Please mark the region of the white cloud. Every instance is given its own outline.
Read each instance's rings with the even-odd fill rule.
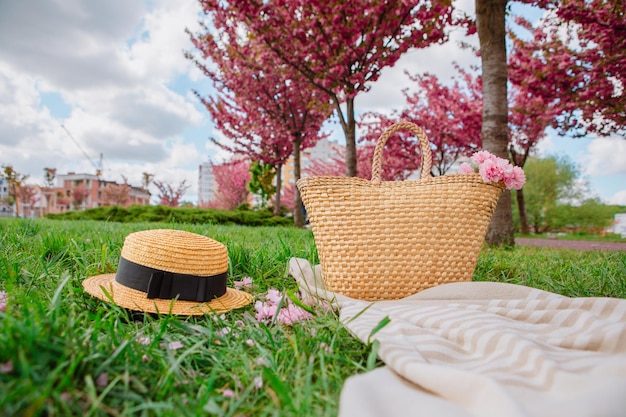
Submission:
[[[129,2],[115,0],[104,2],[85,2],[74,0],[33,0],[25,2],[0,2],[0,163],[12,164],[20,173],[30,174],[32,182],[41,182],[44,167],[55,167],[60,172],[93,172],[101,153],[104,158],[105,178],[119,181],[124,174],[135,184],[141,184],[141,173],[145,171],[159,174],[172,181],[197,182],[196,148],[182,141],[185,129],[202,124],[208,116],[199,110],[196,99],[185,91],[175,91],[173,87],[179,77],[186,77],[195,70],[193,64],[184,58],[183,50],[192,47],[184,28],[194,30],[197,24],[199,7],[197,0]],[[63,120],[56,119],[44,104],[41,93],[58,93],[70,107],[68,116]],[[65,125],[79,146],[64,132],[61,123]]]
[[[31,1],[3,2],[0,8],[0,59],[11,62],[14,68],[40,76],[59,89],[68,88],[90,88],[94,86],[116,84],[131,85],[137,81],[124,63],[121,54],[125,40],[130,36],[145,12],[142,3],[117,0],[102,2],[81,2],[74,0],[58,0],[54,1],[32,0]]]
[[[478,38],[476,34],[466,39],[464,30],[456,28],[450,32],[450,41],[442,45],[434,45],[427,48],[410,50],[392,67],[387,67],[382,70],[380,78],[372,85],[369,92],[360,94],[355,100],[355,107],[358,112],[372,112],[390,114],[393,110],[400,111],[406,106],[406,100],[401,90],[407,88],[411,91],[415,91],[414,84],[406,74],[414,75],[428,72],[436,75],[444,83],[459,75],[454,65],[456,63],[462,68],[466,69],[471,65],[480,64],[480,60],[471,49],[461,49],[458,42],[462,41],[478,48]],[[474,1],[456,1],[454,5],[470,15],[474,13]]]
[[[625,189],[616,193],[606,201],[608,204],[619,205],[626,205],[626,189]]]
[[[588,153],[585,158],[586,168],[586,173],[590,175],[603,175],[626,174],[626,140],[619,137],[601,137],[593,140],[588,147]]]
[[[157,77],[163,81],[167,81],[177,74],[188,74],[195,71],[195,67],[192,62],[183,58],[183,51],[188,50],[192,47],[185,29],[189,30],[193,33],[199,29],[198,18],[200,7],[197,0],[180,0],[175,2],[160,0],[157,7],[145,16],[143,22],[143,32],[137,42],[133,43],[128,52],[131,67],[140,76],[146,76]]]

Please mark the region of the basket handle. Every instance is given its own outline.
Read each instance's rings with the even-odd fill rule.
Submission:
[[[420,180],[429,177],[432,165],[432,155],[429,141],[423,129],[411,122],[402,121],[394,124],[387,128],[379,138],[376,145],[373,157],[372,166],[372,173],[371,182],[377,184],[381,182],[381,170],[383,149],[390,136],[400,130],[410,130],[419,139],[422,158],[421,167]]]

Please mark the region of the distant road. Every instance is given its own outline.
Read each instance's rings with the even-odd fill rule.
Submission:
[[[626,243],[616,242],[581,241],[573,240],[543,239],[523,238],[515,238],[516,245],[557,248],[583,250],[595,250],[618,251],[626,251]]]

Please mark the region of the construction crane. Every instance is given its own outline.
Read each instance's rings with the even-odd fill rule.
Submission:
[[[85,151],[80,144],[72,135],[66,127],[62,123],[61,126],[65,131],[66,133],[72,140],[81,151],[87,160],[93,165],[96,170],[96,174],[99,179],[103,173],[102,164],[103,166],[103,155],[101,152],[100,155],[99,164],[96,164],[91,158]]]

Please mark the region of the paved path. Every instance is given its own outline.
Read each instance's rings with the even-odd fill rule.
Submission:
[[[626,243],[616,242],[577,241],[573,240],[544,239],[524,238],[516,238],[515,241],[518,245],[556,248],[586,250],[596,250],[619,251],[626,251]]]

